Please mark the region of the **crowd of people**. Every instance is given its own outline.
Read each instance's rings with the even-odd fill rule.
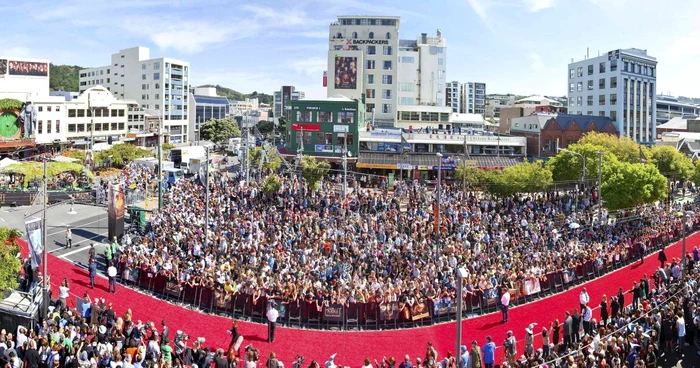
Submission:
[[[495,199],[464,191],[458,187],[443,185],[439,220],[434,219],[434,192],[417,182],[397,183],[391,192],[385,184],[366,188],[355,182],[346,200],[332,179],[323,181],[317,190],[311,192],[302,179],[282,176],[279,193],[265,193],[264,179],[246,184],[237,177],[211,176],[210,187],[208,229],[205,233],[205,193],[197,180],[183,180],[172,186],[166,197],[166,207],[152,217],[150,235],[125,247],[119,258],[124,265],[163,274],[183,284],[214,287],[233,294],[244,293],[257,300],[262,296],[288,301],[297,300],[317,301],[318,305],[372,302],[404,302],[409,315],[413,303],[431,300],[438,304],[454,299],[455,271],[458,264],[468,271],[466,291],[488,298],[500,298],[502,288],[526,290],[526,285],[535,284],[550,272],[563,271],[566,275],[587,262],[612,263],[643,252],[648,239],[678,230],[680,220],[661,206],[651,206],[629,211],[623,221],[613,222],[603,211],[601,227],[596,216],[594,191],[580,199],[553,193]]]

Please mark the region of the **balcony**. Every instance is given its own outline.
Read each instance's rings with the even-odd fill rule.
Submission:
[[[170,74],[174,76],[182,76],[183,74],[183,69],[173,68],[170,70]]]
[[[183,85],[183,81],[180,79],[173,79],[170,81],[171,85],[176,86],[181,86]]]

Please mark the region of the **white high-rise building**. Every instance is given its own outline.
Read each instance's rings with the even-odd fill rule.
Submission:
[[[399,82],[398,101],[399,105],[416,105],[445,106],[446,66],[446,41],[439,29],[435,37],[429,37],[425,32],[416,40],[399,40]]]
[[[486,108],[486,95],[485,91],[486,87],[485,83],[472,82],[462,83],[461,100],[461,113],[479,114],[484,115]]]
[[[574,62],[568,65],[568,110],[570,114],[606,116],[613,120],[621,136],[627,136],[639,143],[653,143],[656,138],[656,74],[657,60],[644,50],[631,48],[611,51],[601,56]]]
[[[375,122],[394,122],[397,102],[398,73],[399,17],[359,16],[339,16],[338,21],[331,24],[329,28],[328,75],[327,97],[339,95],[358,100],[365,94],[367,112],[375,112]]]
[[[446,88],[445,97],[446,105],[452,108],[453,113],[461,113],[461,85],[458,81],[453,81],[446,84]]]
[[[135,100],[140,104],[141,108],[158,111],[163,121],[164,128],[170,135],[170,143],[181,143],[194,139],[194,132],[189,128],[188,115],[189,71],[189,62],[167,58],[150,58],[150,49],[141,46],[122,50],[111,56],[111,64],[107,66],[85,69],[80,71],[80,93],[95,85],[102,85],[117,98]]]

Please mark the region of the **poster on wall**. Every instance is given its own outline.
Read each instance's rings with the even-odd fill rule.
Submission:
[[[0,75],[3,75],[7,73],[7,60],[5,59],[0,59]]]
[[[357,57],[351,57],[335,56],[335,72],[334,76],[335,80],[335,89],[357,89]]]
[[[108,193],[109,198],[108,203],[108,237],[110,242],[115,236],[119,238],[123,235],[124,231],[125,201],[124,189],[122,184],[111,184],[110,182]]]
[[[29,245],[31,264],[32,268],[37,268],[41,264],[42,260],[43,247],[42,234],[42,223],[41,219],[33,219],[25,223],[25,228],[28,241]]]
[[[9,68],[9,75],[28,76],[48,76],[48,64],[40,62],[14,61],[10,60],[8,64]]]

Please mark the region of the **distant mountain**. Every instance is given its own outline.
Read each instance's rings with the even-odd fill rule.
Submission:
[[[259,93],[255,91],[249,94],[245,94],[219,85],[203,85],[202,87],[215,87],[218,95],[226,97],[230,100],[237,101],[245,100],[247,98],[258,98],[259,103],[272,104],[274,100],[272,95],[267,94],[263,93]]]
[[[50,64],[50,91],[64,91],[79,92],[79,72],[83,67],[72,65],[58,65]]]

